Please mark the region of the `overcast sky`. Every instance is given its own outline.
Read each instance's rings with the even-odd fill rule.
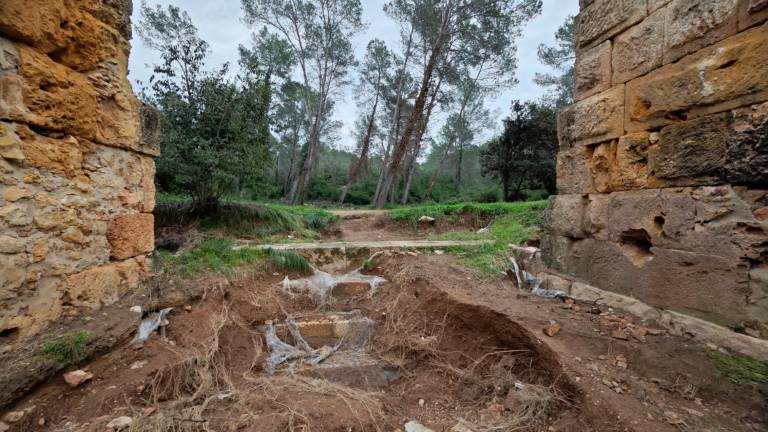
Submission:
[[[550,44],[554,42],[554,34],[568,15],[578,14],[578,0],[545,0],[542,14],[530,22],[523,31],[523,36],[518,42],[519,67],[517,74],[520,83],[515,87],[499,95],[487,104],[499,119],[506,115],[512,99],[536,99],[544,93],[532,80],[537,72],[547,72],[548,68],[540,64],[536,54],[538,45],[542,43]],[[148,0],[148,4],[175,5],[187,11],[198,28],[201,37],[210,44],[210,52],[206,62],[210,66],[216,66],[226,62],[237,64],[239,44],[250,45],[252,29],[242,23],[241,18],[240,0]],[[381,9],[387,0],[362,0],[364,21],[369,24],[369,28],[353,41],[359,59],[363,57],[368,40],[376,38],[384,40],[390,48],[397,48],[399,40],[397,23],[390,19]],[[159,56],[136,37],[133,42],[129,77],[134,85],[137,80],[147,82],[151,72],[151,64],[158,62]],[[358,115],[357,107],[351,95],[348,91],[341,100],[337,101],[335,117],[344,123],[340,145],[347,148],[355,148],[352,136],[352,126]],[[133,23],[138,22],[140,0],[135,0]],[[491,136],[495,131],[487,131],[482,135]]]

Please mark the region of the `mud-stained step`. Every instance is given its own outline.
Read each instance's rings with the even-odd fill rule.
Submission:
[[[446,240],[391,240],[389,241],[378,241],[330,242],[302,243],[276,244],[257,244],[246,241],[240,241],[240,244],[234,247],[235,250],[246,248],[260,249],[264,250],[268,249],[281,250],[330,250],[361,249],[427,249],[447,247],[468,246],[478,246],[495,243],[493,240],[466,240],[462,241]]]
[[[345,348],[360,348],[366,344],[374,331],[375,322],[364,316],[358,311],[350,312],[312,312],[294,315],[292,319],[302,336],[311,347],[316,349],[325,346],[332,346],[338,343],[340,339],[344,338]],[[275,328],[278,337],[284,340],[290,336],[287,326],[282,323],[276,323]]]

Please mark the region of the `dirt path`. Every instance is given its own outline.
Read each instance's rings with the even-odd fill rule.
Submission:
[[[235,249],[249,248],[264,249],[289,250],[313,250],[336,249],[421,249],[425,248],[429,249],[434,248],[462,246],[476,246],[493,243],[493,240],[386,240],[380,241],[355,241],[299,243],[279,244],[245,244],[235,247]]]
[[[139,347],[123,339],[113,351],[72,367],[92,372],[94,379],[73,389],[59,376],[34,390],[2,414],[16,413],[21,419],[11,424],[11,431],[104,431],[106,423],[122,415],[133,418],[132,432],[232,430],[256,432],[287,430],[347,431],[402,430],[405,422],[418,421],[434,431],[467,430],[586,432],[768,431],[768,387],[755,384],[736,385],[720,375],[711,355],[718,347],[704,347],[682,335],[671,335],[659,325],[604,306],[544,299],[517,290],[506,277],[487,278],[461,266],[452,255],[422,251],[384,251],[367,266],[366,275],[385,277],[388,282],[374,286],[361,280],[326,287],[321,280],[255,268],[206,289],[202,298],[170,312],[166,338],[156,334]],[[271,323],[281,323],[276,333],[284,341],[306,350],[272,372],[265,366],[275,352],[267,337]],[[343,212],[338,233],[342,238],[379,231],[366,225],[383,216],[378,212]],[[357,244],[369,248],[382,245],[441,245],[445,244],[415,240],[366,241],[279,245],[285,248],[332,248]],[[288,333],[289,319],[298,326],[309,347]],[[348,332],[359,324],[369,330],[362,338]],[[331,355],[314,364],[301,357],[306,355]],[[454,428],[462,419],[484,428]],[[549,335],[541,331],[555,324],[560,330]],[[344,342],[356,341],[353,349],[345,348]]]
[[[418,230],[405,224],[393,222],[389,219],[387,210],[340,210],[330,212],[339,217],[338,221],[328,230],[334,239],[349,241],[359,241],[368,242],[375,241],[408,240],[424,239],[428,232]]]

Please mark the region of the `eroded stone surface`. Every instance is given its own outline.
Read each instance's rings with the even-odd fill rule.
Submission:
[[[561,112],[558,119],[558,133],[561,148],[569,148],[575,145],[585,145],[618,138],[624,134],[624,85],[619,85],[611,89],[578,102],[568,107]]]
[[[614,35],[639,21],[646,15],[647,7],[645,0],[595,0],[582,10],[579,16],[579,28],[578,37],[579,45],[583,46],[591,44],[596,44]]]
[[[579,100],[608,89],[611,85],[611,42],[607,41],[599,45],[586,51],[580,57],[575,67],[575,99]]]
[[[668,63],[676,60],[685,55],[716,42],[736,33],[737,29],[738,6],[739,0],[720,0],[712,1],[690,0],[673,0],[665,10],[666,14],[666,31],[664,55],[664,62]]]
[[[613,48],[612,65],[613,77],[613,84],[623,83],[657,68],[662,64],[664,41],[664,11],[659,11],[649,16],[642,22],[616,37]]]
[[[127,77],[131,0],[3,0],[0,7],[0,223],[0,294],[4,305],[0,313],[0,330],[15,329],[22,336],[30,335],[64,314],[76,314],[79,308],[97,308],[138,285],[139,277],[147,271],[144,254],[152,250],[151,213],[154,207],[154,156],[159,155],[159,119],[150,107],[142,107],[132,92]],[[137,215],[144,226],[126,223]],[[112,222],[111,243],[108,239],[108,227]]]
[[[640,131],[716,112],[764,101],[768,98],[768,82],[765,78],[765,72],[768,68],[768,27],[764,26],[740,34],[682,59],[676,63],[665,66],[645,76],[627,83],[626,129],[630,131]]]

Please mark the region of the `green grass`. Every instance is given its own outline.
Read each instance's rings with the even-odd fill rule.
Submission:
[[[417,224],[419,219],[423,216],[428,216],[436,219],[451,218],[457,218],[467,215],[472,215],[479,218],[493,218],[507,214],[516,214],[523,217],[539,210],[545,209],[547,205],[547,200],[540,201],[519,202],[507,203],[469,203],[437,205],[396,208],[389,211],[389,217],[394,220],[404,220],[411,224]]]
[[[284,272],[307,273],[311,271],[310,265],[306,258],[293,251],[286,251],[282,250],[268,249],[266,252],[271,264],[276,268],[274,269]]]
[[[237,250],[231,249],[235,244],[233,240],[224,238],[212,238],[202,242],[192,249],[177,256],[165,251],[156,251],[155,255],[158,266],[169,273],[187,277],[207,271],[221,272],[226,274],[230,273],[241,265],[265,262],[264,251],[246,248]]]
[[[202,213],[195,209],[191,199],[172,195],[160,194],[154,212],[157,227],[174,226],[183,226],[198,223],[202,230],[213,232],[219,235],[262,239],[281,233],[287,233],[304,238],[316,238],[325,227],[337,219],[334,215],[324,210],[311,207],[256,203],[251,201],[223,200],[217,209]]]
[[[63,365],[68,365],[76,363],[84,359],[85,355],[85,348],[89,338],[88,332],[83,331],[78,332],[65,335],[54,341],[46,343],[43,347],[43,354],[47,357]]]
[[[722,353],[717,351],[711,351],[709,354],[710,358],[714,361],[720,374],[736,384],[761,383],[768,383],[768,362],[760,361],[747,356],[734,354],[734,355]]]
[[[496,241],[491,244],[472,246],[450,247],[445,250],[455,254],[463,264],[476,269],[488,276],[495,275],[507,269],[509,252],[508,244],[521,244],[532,237],[538,230],[543,220],[543,214],[546,207],[546,201],[520,203],[461,205],[486,217],[492,215],[496,216],[486,234],[464,231],[442,234],[434,238],[445,240],[478,240],[491,239]],[[456,214],[454,208],[450,208],[444,215]],[[410,219],[415,212],[410,212],[405,218]]]

